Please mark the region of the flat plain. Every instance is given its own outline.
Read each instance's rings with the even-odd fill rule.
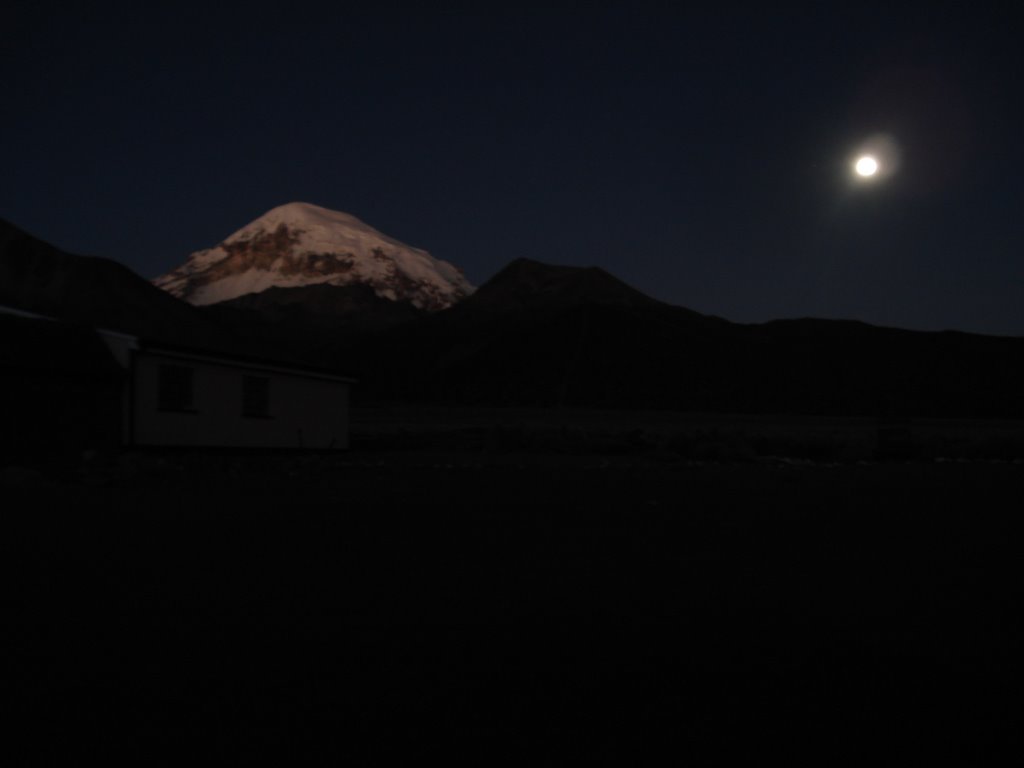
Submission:
[[[830,460],[757,456],[712,459],[656,448],[537,451],[503,443],[465,444],[466,433],[445,449],[412,446],[384,445],[382,430],[356,427],[357,446],[343,455],[127,452],[63,474],[6,474],[4,540],[10,600],[7,665],[22,714],[50,735],[31,744],[36,765],[64,755],[120,755],[162,764],[201,754],[237,763],[276,756],[313,761],[351,759],[370,764],[401,756],[467,758],[496,762],[547,759],[617,760],[671,753],[710,764],[800,756],[840,765],[942,752],[981,762],[1018,746],[1022,579],[1020,557],[1024,465],[1015,460]]]

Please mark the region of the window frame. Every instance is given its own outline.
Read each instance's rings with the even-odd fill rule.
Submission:
[[[271,377],[248,374],[242,374],[241,379],[241,417],[248,419],[274,419],[270,407],[270,401]]]
[[[160,363],[158,369],[157,396],[157,410],[164,413],[184,413],[193,414],[198,413],[195,398],[195,367],[173,363]]]

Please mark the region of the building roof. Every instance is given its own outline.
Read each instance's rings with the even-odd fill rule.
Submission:
[[[334,369],[309,365],[276,358],[234,353],[224,353],[214,350],[205,350],[193,347],[155,342],[137,339],[138,349],[153,354],[210,363],[223,364],[259,370],[286,373],[313,378],[327,379],[342,382],[353,383],[357,380],[348,374]]]
[[[127,367],[130,351],[141,351],[168,356],[349,383],[357,381],[348,372],[289,359],[285,356],[258,355],[162,342],[111,330],[72,323],[0,304],[0,341],[3,345],[0,367],[18,370],[39,370],[81,372],[92,366],[108,367],[112,364],[117,371]]]

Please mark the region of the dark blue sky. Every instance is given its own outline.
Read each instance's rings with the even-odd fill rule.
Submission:
[[[108,256],[152,279],[278,204],[300,200],[352,213],[384,232],[454,263],[479,285],[517,256],[564,264],[602,266],[653,297],[743,322],[805,316],[854,318],[885,325],[1024,335],[1024,197],[1021,192],[1024,54],[1010,16],[983,4],[876,5],[715,4],[715,11],[678,11],[669,3],[551,4],[518,10],[414,10],[384,3],[315,5],[250,3],[235,8],[177,3],[160,11],[143,5],[17,3],[3,14],[0,216],[72,252]],[[849,163],[859,144],[880,133],[890,136],[901,162],[890,178],[868,185],[851,183]]]

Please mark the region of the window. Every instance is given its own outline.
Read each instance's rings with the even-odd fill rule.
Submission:
[[[195,412],[194,404],[193,369],[189,367],[176,365],[160,365],[159,370],[158,395],[158,406],[161,411]]]
[[[269,378],[253,376],[242,376],[242,415],[246,417],[261,418],[269,418]]]

